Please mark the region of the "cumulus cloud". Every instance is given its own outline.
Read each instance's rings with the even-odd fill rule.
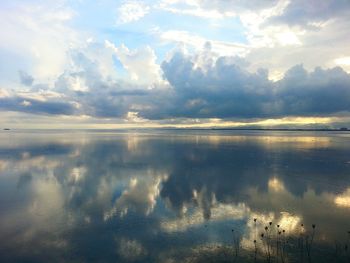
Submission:
[[[52,90],[45,88],[45,85],[33,85],[28,92],[13,92],[2,97],[1,110],[35,113],[73,115],[84,115],[107,118],[127,118],[134,115],[139,119],[146,119],[157,120],[179,118],[239,118],[243,119],[256,118],[271,118],[291,116],[317,116],[332,115],[350,111],[350,75],[339,67],[324,69],[317,67],[312,71],[308,71],[301,65],[297,65],[289,69],[281,80],[274,82],[270,80],[268,70],[260,68],[253,73],[249,68],[250,63],[241,57],[221,56],[212,50],[209,42],[202,51],[189,54],[184,50],[173,51],[160,67],[155,62],[154,54],[148,49],[143,53],[139,51],[131,52],[125,47],[118,48],[111,44],[99,46],[103,49],[112,49],[107,52],[110,57],[117,56],[128,69],[140,78],[139,84],[130,82],[110,76],[106,70],[100,66],[107,58],[100,60],[86,51],[78,50],[71,53],[72,67],[58,77]],[[160,78],[161,70],[165,81],[171,86],[165,88],[156,81]],[[143,71],[150,72],[143,80]],[[154,83],[150,90],[149,83]]]
[[[284,106],[281,112],[287,115],[304,115],[313,114],[317,115],[328,114],[344,111],[350,111],[350,75],[339,67],[328,69],[316,68],[311,72],[307,72],[302,65],[297,65],[287,71],[283,79],[277,83],[278,89],[277,95],[282,98]]]
[[[79,113],[91,116],[110,118],[121,117],[127,117],[129,112],[136,112],[148,106],[148,97],[155,93],[159,89],[163,89],[165,83],[161,76],[161,68],[156,62],[156,57],[153,50],[149,47],[142,49],[130,50],[125,45],[117,46],[107,40],[103,45],[96,43],[89,45],[84,49],[71,50],[71,67],[61,74],[57,79],[55,83],[55,90],[66,95],[67,98],[79,104]],[[128,72],[128,76],[122,75],[114,65],[114,59],[117,59]]]
[[[157,58],[154,51],[151,47],[147,46],[140,49],[131,50],[126,47],[123,43],[120,47],[116,47],[112,42],[106,41],[106,46],[111,49],[120,61],[124,67],[129,73],[131,77],[131,80],[136,81],[142,84],[151,85],[161,81],[161,71],[159,66],[156,62]]]
[[[118,14],[117,38],[114,42],[108,33],[90,31],[80,24],[79,15],[85,20],[84,13],[64,1],[54,5],[33,1],[22,3],[16,0],[2,5],[1,18],[2,37],[4,41],[0,41],[0,55],[6,63],[0,63],[0,72],[7,77],[0,79],[0,110],[38,114],[81,116],[129,122],[143,122],[156,119],[158,123],[185,123],[189,120],[230,119],[274,118],[297,116],[310,116],[347,115],[349,111],[349,76],[348,49],[349,5],[344,1],[305,2],[281,0],[251,1],[163,0],[149,6],[143,1],[124,1],[119,5]],[[180,14],[195,16],[183,18],[191,22],[202,21],[204,25],[191,27],[183,25],[158,24],[159,13],[178,19]],[[134,34],[134,25],[129,22],[136,22],[150,12],[143,29],[148,30],[143,41],[136,45],[130,41],[129,36]],[[237,30],[238,37],[225,37],[227,30]],[[109,19],[115,19],[115,8],[105,22],[101,17],[101,27]],[[183,49],[169,51],[169,46],[182,45]],[[100,7],[105,8],[111,3],[102,3]],[[201,29],[208,26],[208,33]],[[204,20],[197,17],[215,19]]]
[[[218,57],[214,63],[205,67],[199,66],[195,57],[177,51],[168,61],[163,62],[162,67],[165,77],[173,87],[172,94],[172,99],[168,101],[169,106],[149,112],[143,112],[145,117],[158,118],[180,117],[201,118],[209,117],[226,118],[232,117],[245,118],[256,118],[286,116],[309,116],[335,113],[350,110],[350,75],[338,67],[330,69],[317,68],[310,72],[306,71],[302,65],[295,66],[286,72],[284,78],[276,83],[269,80],[267,70],[260,69],[252,73],[238,63],[231,57]]]

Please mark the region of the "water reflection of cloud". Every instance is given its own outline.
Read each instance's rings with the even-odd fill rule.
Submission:
[[[139,145],[144,139],[139,136],[131,135],[132,136],[127,136],[126,139],[127,148],[129,152],[136,152],[138,149]]]
[[[190,250],[194,239],[200,244],[208,241],[203,225],[222,226],[217,235],[229,231],[233,223],[238,221],[243,233],[243,241],[251,245],[254,229],[252,220],[255,216],[263,223],[271,222],[278,223],[290,233],[296,230],[300,222],[310,225],[316,223],[323,226],[326,239],[340,234],[339,225],[348,225],[349,211],[348,207],[350,193],[346,178],[349,167],[344,160],[348,161],[349,151],[340,143],[328,138],[317,138],[310,136],[288,138],[263,136],[172,136],[132,138],[133,136],[102,136],[75,142],[75,137],[64,139],[65,146],[60,146],[54,140],[43,143],[38,147],[18,144],[0,158],[1,183],[0,200],[3,215],[0,219],[1,234],[17,231],[9,243],[21,242],[29,246],[35,238],[41,239],[40,243],[65,249],[73,242],[86,254],[90,244],[88,240],[98,237],[101,241],[113,239],[115,253],[120,254],[120,261],[127,261],[127,256],[122,256],[121,250],[142,255],[136,261],[149,256],[152,248],[162,243],[165,249],[177,249],[183,244]],[[12,197],[10,207],[5,204]]]
[[[22,159],[14,161],[12,159],[11,161],[7,160],[0,160],[0,171],[3,172],[7,172],[12,173],[15,171],[20,173],[24,173],[30,171],[35,170],[39,172],[40,170],[44,174],[48,171],[52,171],[52,170],[60,165],[59,161],[50,159],[43,156],[38,156],[40,157],[28,158]]]
[[[269,226],[269,222],[273,222],[272,228],[276,229],[276,225],[280,225],[279,229],[280,231],[285,230],[286,235],[294,234],[299,227],[301,221],[302,223],[302,218],[298,215],[294,215],[287,212],[275,213],[271,212],[267,213],[259,213],[253,212],[249,214],[249,218],[247,219],[246,230],[241,241],[242,248],[243,247],[251,250],[255,249],[254,242],[255,239],[258,243],[262,243],[260,236],[261,233],[264,233],[263,229],[267,226]],[[272,231],[272,235],[275,235],[276,230]],[[259,245],[257,246],[262,249],[264,247]],[[257,219],[255,223],[254,219]]]
[[[79,166],[81,167],[75,167],[71,170],[70,175],[68,181],[71,183],[77,183],[83,180],[87,171],[87,168],[83,166]]]
[[[18,207],[12,207],[3,214],[0,220],[0,232],[2,237],[7,237],[7,241],[11,243],[39,242],[45,241],[45,245],[54,245],[54,246],[65,243],[61,239],[57,241],[57,235],[55,238],[50,234],[46,234],[47,240],[38,241],[38,237],[47,233],[58,233],[63,230],[62,225],[57,222],[65,222],[64,203],[64,197],[61,187],[54,178],[48,178],[46,179],[42,179],[31,181],[29,195],[19,196],[17,197],[23,199]],[[17,231],[11,233],[15,228]]]
[[[206,219],[203,215],[203,210],[199,207],[192,211],[188,210],[181,218],[177,218],[172,220],[165,220],[161,222],[161,228],[168,232],[172,232],[185,231],[192,227],[196,227],[201,225],[205,223]],[[228,204],[216,203],[210,208],[211,212],[210,221],[215,222],[226,220],[237,220],[245,218],[249,213],[250,209],[243,203],[238,204],[236,205],[232,204]]]
[[[125,238],[120,238],[116,240],[117,246],[117,253],[124,259],[128,261],[136,261],[141,259],[147,255],[148,253],[147,251],[141,243],[136,240],[133,240]]]
[[[330,147],[332,143],[331,138],[324,136],[320,136],[300,135],[300,133],[291,133],[286,136],[283,134],[276,132],[269,132],[269,134],[267,135],[263,133],[252,133],[247,135],[233,134],[227,135],[223,134],[217,135],[213,134],[209,134],[190,136],[180,136],[176,138],[177,140],[191,142],[197,144],[201,144],[205,143],[213,145],[218,146],[230,143],[238,143],[242,144],[253,143],[258,144],[266,148],[275,148],[288,147],[298,149],[298,148],[305,149],[310,149],[325,148]]]
[[[348,221],[349,213],[345,208],[347,208],[350,200],[350,191],[348,190],[342,194],[338,195],[325,191],[319,194],[318,194],[311,188],[310,188],[300,196],[294,195],[284,187],[279,187],[284,183],[278,178],[279,184],[274,183],[276,182],[276,178],[271,179],[273,183],[268,192],[260,192],[255,189],[248,190],[247,206],[249,206],[251,210],[260,213],[267,211],[276,214],[283,212],[293,214],[294,218],[290,223],[293,227],[289,231],[293,232],[300,223],[303,223],[306,227],[310,229],[312,224],[321,225],[322,227],[322,239],[330,241],[336,238],[342,237],[342,231],[350,226]],[[280,222],[281,226],[284,222]]]
[[[350,188],[349,188],[343,193],[335,196],[334,201],[335,204],[340,207],[350,208]]]
[[[5,160],[0,160],[0,172],[2,172],[6,170],[10,162],[9,162]]]
[[[28,212],[36,219],[41,221],[48,221],[51,219],[56,219],[63,215],[62,210],[64,207],[64,196],[61,185],[57,182],[55,178],[51,177],[51,178],[36,180],[33,183],[32,196],[31,200],[31,204],[28,208]]]
[[[285,188],[283,182],[277,178],[274,177],[269,179],[268,184],[269,190],[276,191],[276,192],[280,192],[285,191]]]
[[[162,182],[168,178],[167,174],[156,172],[157,171],[148,170],[147,173],[130,179],[129,185],[122,193],[120,197],[116,200],[114,205],[112,209],[104,214],[104,219],[107,220],[117,214],[122,217],[126,215],[130,211],[141,213],[145,215],[149,215],[153,210],[156,204],[160,191],[160,186]]]
[[[32,180],[32,176],[31,173],[28,172],[21,174],[19,177],[17,184],[17,188],[20,189],[28,185],[29,185]]]

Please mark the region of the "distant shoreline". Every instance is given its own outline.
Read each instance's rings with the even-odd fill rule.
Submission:
[[[185,128],[167,127],[163,127],[151,128],[147,127],[141,128],[130,128],[108,129],[71,129],[67,128],[63,129],[25,129],[3,129],[3,131],[69,131],[99,131],[103,132],[104,131],[108,132],[115,131],[134,131],[141,130],[139,131],[146,130],[162,130],[177,131],[175,130],[182,131],[212,131],[304,131],[317,132],[321,131],[332,132],[350,132],[350,129],[343,128],[335,129],[327,129],[305,128],[214,128],[216,127],[210,128]]]
[[[350,132],[350,129],[317,129],[295,128],[213,128],[210,130],[245,130],[270,131],[337,131],[346,132]]]

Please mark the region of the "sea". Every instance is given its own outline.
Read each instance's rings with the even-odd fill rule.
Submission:
[[[249,262],[350,262],[350,131],[198,130],[167,130],[138,129],[128,130],[0,130],[0,262]]]

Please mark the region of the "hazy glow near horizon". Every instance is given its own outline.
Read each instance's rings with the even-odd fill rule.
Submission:
[[[348,32],[350,24],[350,3],[338,0],[321,4],[316,1],[286,0],[254,1],[220,0],[198,0],[188,1],[178,0],[70,1],[14,0],[0,3],[0,120],[3,125],[16,128],[61,128],[185,127],[237,127],[241,126],[326,127],[341,127],[350,125],[350,38]]]

